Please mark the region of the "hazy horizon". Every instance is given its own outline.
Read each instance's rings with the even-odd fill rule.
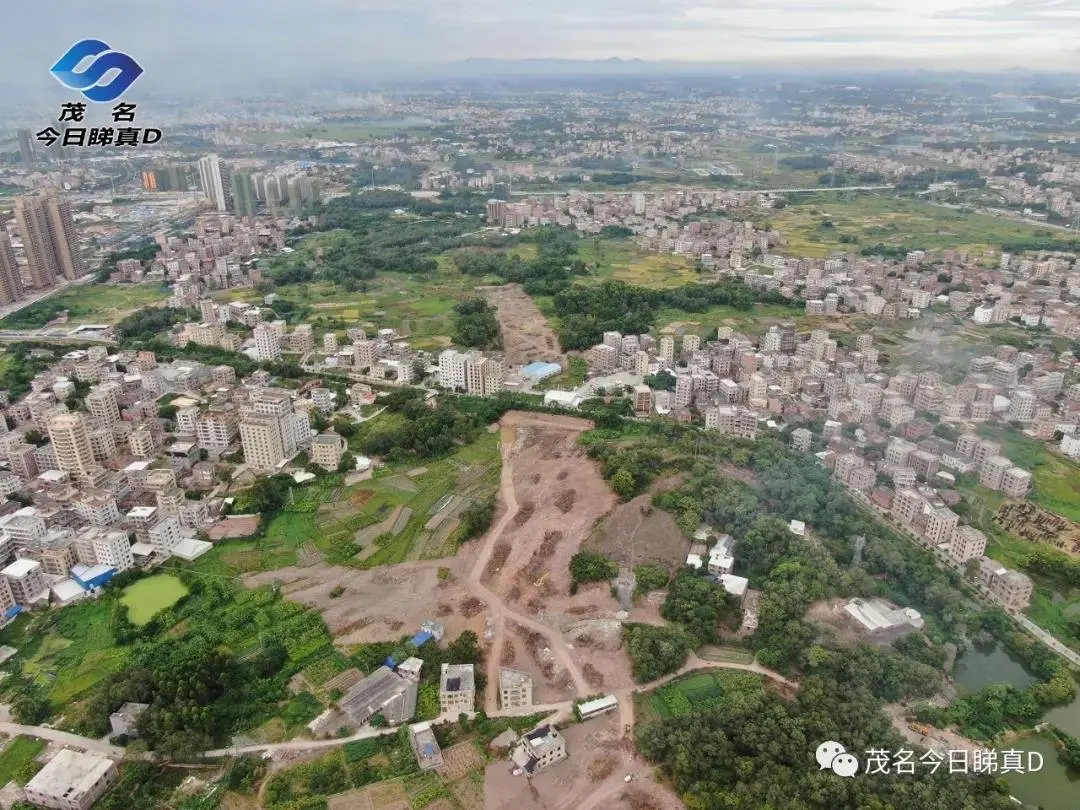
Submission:
[[[158,0],[143,0],[134,12],[126,0],[101,0],[84,10],[60,0],[42,0],[13,9],[11,33],[0,56],[5,94],[34,98],[67,96],[46,70],[74,41],[93,36],[133,56],[147,71],[137,85],[141,90],[215,95],[256,84],[340,79],[362,81],[367,70],[378,76],[429,71],[466,59],[561,60],[633,59],[755,68],[844,67],[855,70],[905,68],[991,72],[1014,68],[1080,73],[1080,52],[1073,36],[1080,27],[1080,0],[1005,0],[991,4],[960,0],[911,0],[904,4],[850,0],[727,0],[719,10],[696,0],[593,0],[587,3],[553,0],[539,8],[508,4],[501,8],[471,0],[270,0],[224,4],[203,0],[179,4]]]

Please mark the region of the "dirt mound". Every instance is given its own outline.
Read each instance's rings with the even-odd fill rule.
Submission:
[[[509,543],[499,543],[494,549],[485,569],[483,576],[485,580],[491,580],[502,569],[510,555],[512,549]]]
[[[601,782],[613,773],[618,762],[617,758],[611,755],[604,755],[592,761],[587,767],[587,774],[592,782]]]
[[[536,507],[535,503],[529,501],[521,504],[512,521],[513,527],[518,528],[522,527],[532,516],[535,513]]]
[[[601,688],[604,684],[604,678],[601,672],[592,664],[587,662],[582,666],[582,673],[585,678],[591,687],[596,688]]]
[[[604,555],[624,565],[638,565],[645,562],[655,562],[673,570],[682,565],[689,550],[690,542],[668,512],[652,507],[650,494],[644,494],[616,507],[595,529],[581,547],[585,550]]]
[[[471,596],[461,600],[458,610],[460,614],[466,618],[470,618],[480,614],[484,609],[485,605],[479,598]]]
[[[572,490],[564,490],[554,501],[555,506],[564,514],[569,513],[572,509],[574,505],[576,497],[576,493]]]

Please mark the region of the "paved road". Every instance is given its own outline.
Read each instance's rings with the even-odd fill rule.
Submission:
[[[88,738],[51,728],[40,726],[30,726],[7,722],[0,722],[0,731],[12,736],[23,735],[34,737],[103,754],[111,758],[122,759],[126,753],[124,748],[112,745],[105,741]]]
[[[1066,658],[1073,664],[1080,667],[1080,655],[1063,644],[1024,615],[1019,613],[1013,613],[1014,618],[1024,627],[1049,648]]]

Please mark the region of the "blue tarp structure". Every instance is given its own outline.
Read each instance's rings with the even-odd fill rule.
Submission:
[[[433,638],[433,634],[426,630],[421,630],[411,639],[411,643],[418,649],[427,641]]]
[[[9,620],[13,618],[23,611],[23,606],[16,604],[7,609],[3,615],[4,620]]]

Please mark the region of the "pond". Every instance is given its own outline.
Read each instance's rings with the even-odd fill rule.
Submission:
[[[1044,763],[1042,769],[1033,773],[1009,773],[1001,777],[1008,783],[1011,795],[1028,805],[1046,810],[1075,810],[1080,792],[1080,774],[1068,771],[1060,761],[1053,741],[1043,734],[1013,741],[999,747],[999,751],[1005,749],[1036,752],[1042,756]]]
[[[1020,660],[1002,645],[997,643],[986,645],[976,645],[962,654],[957,661],[952,676],[961,695],[977,692],[992,684],[999,683],[1006,683],[1023,690],[1038,680],[1026,672]]]

